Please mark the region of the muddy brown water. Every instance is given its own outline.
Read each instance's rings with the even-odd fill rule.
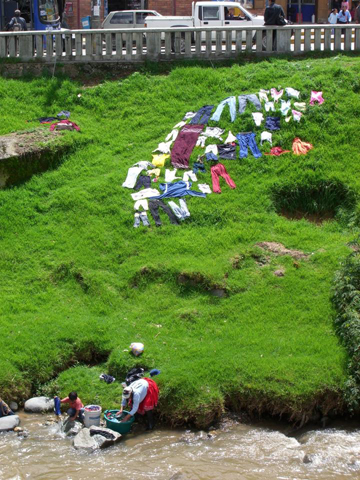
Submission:
[[[210,479],[233,480],[256,480],[260,479],[299,480],[360,479],[360,424],[332,424],[331,428],[302,430],[291,434],[289,426],[266,422],[250,425],[225,421],[210,439],[204,432],[191,433],[180,430],[170,430],[161,428],[149,433],[141,431],[124,437],[118,445],[90,454],[74,450],[71,441],[60,433],[56,424],[46,425],[47,416],[20,414],[21,426],[28,431],[28,438],[23,438],[12,432],[0,435],[0,480],[21,480],[26,479],[53,480],[138,479],[171,480],[206,480]],[[303,463],[306,454],[311,463]]]

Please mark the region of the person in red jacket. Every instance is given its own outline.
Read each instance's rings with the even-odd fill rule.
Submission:
[[[67,403],[71,406],[70,407],[67,412],[69,416],[69,420],[74,422],[77,418],[80,422],[83,422],[84,418],[84,406],[77,394],[77,392],[73,391],[69,393],[68,397],[65,398],[60,400],[61,403]]]

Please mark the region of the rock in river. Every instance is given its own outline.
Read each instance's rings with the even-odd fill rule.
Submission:
[[[89,452],[92,452],[98,448],[100,447],[94,438],[90,436],[90,430],[87,428],[83,428],[74,438],[73,442],[74,448],[78,450],[81,449],[85,450]]]
[[[1,417],[0,420],[0,432],[14,430],[14,428],[18,426],[20,424],[20,420],[18,416],[16,415],[7,415],[9,416]]]
[[[104,427],[92,426],[90,428],[90,434],[97,442],[100,448],[105,448],[112,445],[117,442],[121,440],[121,434],[118,433],[110,429]]]
[[[51,412],[54,408],[54,400],[51,398],[45,397],[41,396],[43,397],[34,397],[30,399],[25,402],[24,408],[26,412],[35,413]]]

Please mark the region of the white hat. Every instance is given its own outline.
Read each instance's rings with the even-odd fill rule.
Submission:
[[[132,391],[132,388],[129,386],[125,388],[124,389],[122,394],[122,398],[125,399],[129,399],[131,395]]]

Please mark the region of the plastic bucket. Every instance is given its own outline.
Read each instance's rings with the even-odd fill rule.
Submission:
[[[88,405],[84,407],[84,426],[88,428],[93,425],[98,426],[100,426],[100,420],[102,408],[98,405]]]
[[[121,422],[121,418],[130,412],[124,410],[122,415],[119,417],[115,417],[119,410],[106,410],[104,413],[104,418],[106,422],[106,427],[119,433],[124,435],[130,431],[135,418],[133,415],[127,422]]]

